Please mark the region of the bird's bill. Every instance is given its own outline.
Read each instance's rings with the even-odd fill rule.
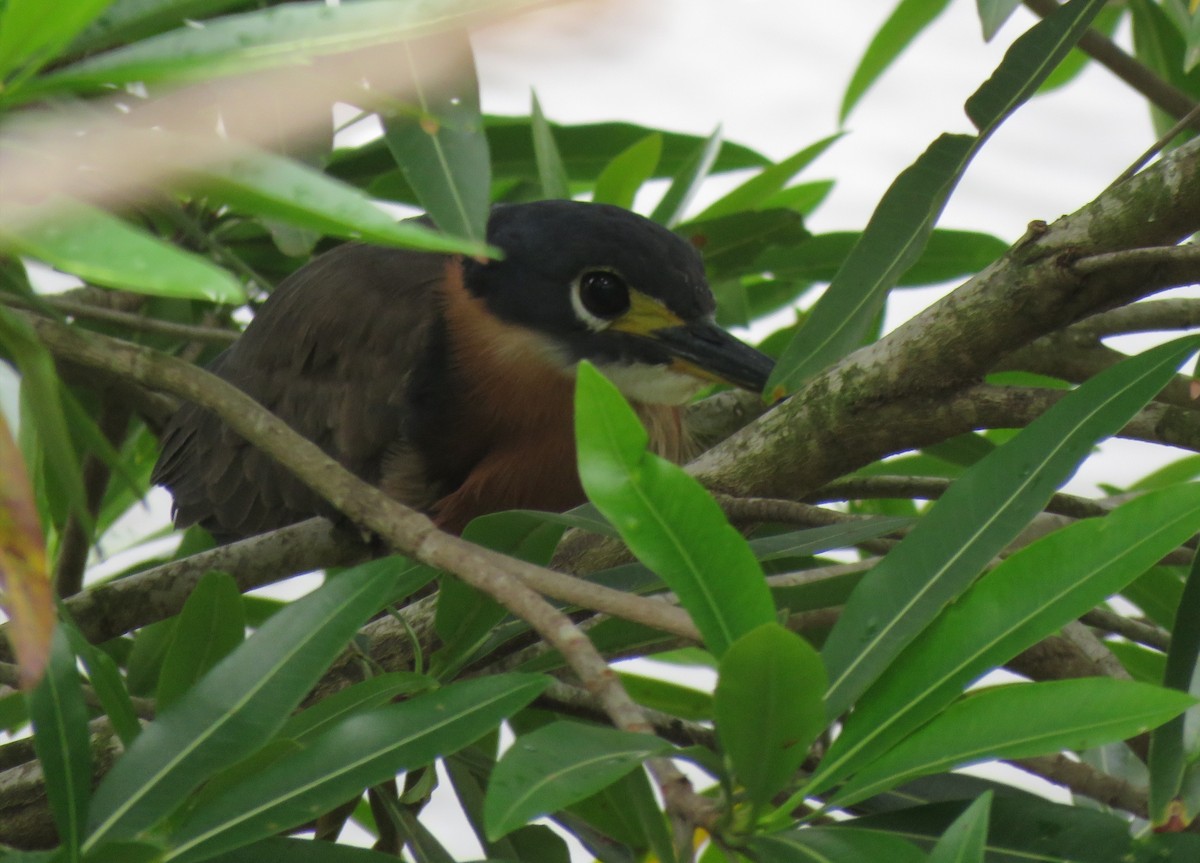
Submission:
[[[666,327],[653,332],[650,337],[669,352],[673,359],[670,368],[704,380],[734,385],[755,392],[763,392],[775,362],[769,357],[744,343],[714,324],[694,322],[674,327]]]
[[[659,301],[633,290],[630,310],[612,324],[614,330],[647,339],[670,355],[672,370],[706,381],[728,384],[761,393],[775,364],[772,359],[742,342],[713,323],[705,321],[685,322]]]

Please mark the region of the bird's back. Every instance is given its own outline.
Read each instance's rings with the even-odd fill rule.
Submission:
[[[216,359],[209,369],[239,387],[368,482],[378,483],[384,459],[403,460],[406,441],[436,406],[444,382],[427,378],[446,365],[430,359],[444,349],[439,288],[451,259],[446,256],[362,245],[346,245],[327,253],[282,282],[238,341]],[[151,479],[173,492],[177,526],[202,525],[221,542],[270,530],[329,510],[316,495],[266,455],[255,449],[208,411],[187,403],[178,410],[163,434],[161,456]],[[416,506],[427,506],[433,499],[405,501]]]

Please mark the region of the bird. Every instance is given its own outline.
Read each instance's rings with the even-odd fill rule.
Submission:
[[[508,509],[567,510],[585,501],[577,470],[573,421],[574,375],[581,360],[591,361],[629,400],[648,430],[651,451],[679,463],[694,454],[681,409],[698,391],[715,382],[762,392],[774,363],[714,323],[715,302],[699,251],[691,242],[656,222],[617,206],[565,199],[496,205],[489,214],[486,241],[504,254],[495,260],[349,242],[324,253],[281,281],[242,333],[210,366],[211,371],[251,396],[355,474],[457,534],[476,516]],[[172,492],[174,522],[180,529],[197,523],[223,544],[320,515],[336,515],[313,491],[205,409],[185,402],[166,423],[152,480]]]

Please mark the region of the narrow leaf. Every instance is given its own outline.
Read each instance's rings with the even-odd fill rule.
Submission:
[[[608,203],[628,209],[633,208],[637,192],[646,181],[653,177],[663,151],[663,137],[661,133],[654,133],[632,144],[617,155],[606,165],[595,181],[592,200],[601,203]]]
[[[141,727],[124,680],[114,660],[105,652],[89,643],[72,621],[65,620],[60,624],[66,632],[72,648],[86,668],[91,684],[123,745],[128,748],[140,733]]]
[[[751,631],[737,640],[722,657],[714,704],[717,731],[722,748],[732,763],[734,776],[755,806],[763,806],[793,781],[813,741],[826,725],[822,694],[828,681],[819,655],[803,638],[772,622]]]
[[[886,674],[864,693],[812,779],[814,789],[825,787],[877,756],[953,701],[969,684],[1106,600],[1200,529],[1200,485],[1189,484],[1162,489],[1126,503],[1103,518],[1080,520],[1014,553],[979,579],[959,600],[944,611],[895,661],[905,674]]]
[[[227,851],[214,858],[214,863],[395,863],[397,858],[393,855],[369,849],[340,844],[302,839],[272,837]]]
[[[29,689],[37,685],[50,658],[51,644],[56,622],[54,594],[47,566],[45,544],[32,489],[22,455],[11,435],[4,415],[0,412],[0,602],[7,617],[6,633],[16,658],[22,689]]]
[[[744,538],[728,523],[722,511],[700,484],[677,466],[646,451],[647,434],[615,386],[585,361],[578,369],[576,399],[576,430],[580,477],[590,500],[616,527],[634,554],[674,590],[704,636],[707,647],[719,658],[739,636],[774,619],[774,607],[760,567]]]
[[[211,669],[243,641],[245,625],[240,592],[234,578],[222,572],[209,572],[202,577],[183,606],[169,646],[163,660],[156,692],[156,702],[160,711],[174,703]]]
[[[294,740],[303,743],[327,730],[351,715],[383,706],[401,695],[409,695],[432,687],[436,683],[427,676],[410,672],[390,672],[364,680],[337,693],[290,717],[278,732],[278,737]]]
[[[652,219],[671,228],[682,221],[688,205],[711,170],[722,147],[722,134],[719,126],[690,156],[673,178],[671,184],[651,214]]]
[[[1167,820],[1170,803],[1184,795],[1185,771],[1189,763],[1194,769],[1200,756],[1200,742],[1195,731],[1200,711],[1194,706],[1187,713],[1168,722],[1152,733],[1148,766],[1150,770],[1150,816],[1153,823],[1160,826]],[[1200,566],[1200,554],[1194,558],[1176,613],[1162,682],[1165,686],[1200,697]],[[1189,820],[1200,814],[1194,810],[1187,813]]]
[[[80,464],[64,408],[64,392],[54,359],[40,342],[29,323],[9,310],[0,306],[0,345],[14,362],[21,376],[22,439],[28,436],[36,441],[41,457],[25,455],[26,467],[42,465],[41,475],[34,473],[35,488],[51,500],[51,516],[60,524],[70,510],[90,529],[91,520],[88,514]],[[23,522],[22,529],[28,532],[29,526]]]
[[[187,188],[240,211],[278,220],[323,234],[378,244],[393,245],[431,251],[477,255],[485,253],[486,247],[477,242],[468,242],[440,234],[412,221],[398,222],[372,202],[359,189],[334,179],[295,160],[263,151],[243,149],[237,156],[199,168],[185,184]]]
[[[898,277],[917,259],[949,197],[976,152],[1003,120],[1037,89],[1078,38],[1106,0],[1072,0],[1050,16],[1036,24],[1013,44],[992,77],[967,101],[966,110],[981,133],[977,136],[942,134],[887,190],[856,246],[781,357],[767,388],[768,393],[794,390],[818,372],[860,346]]]
[[[390,569],[369,564],[342,573],[318,590],[283,609],[146,728],[102,782],[95,795],[88,848],[107,840],[131,838],[169,814],[198,784],[259,748],[273,735],[360,625],[392,595],[399,577]]]
[[[477,77],[470,45],[465,34],[448,33],[401,45],[398,52],[411,76],[413,105],[397,105],[382,115],[385,142],[428,215],[444,232],[482,244],[485,240],[490,188],[490,166],[488,144],[482,128]]]
[[[570,195],[567,175],[550,126],[546,120],[535,92],[532,96],[531,123],[534,150],[542,192],[542,197],[546,199],[569,199]]]
[[[60,630],[54,636],[50,663],[40,683],[29,695],[30,716],[34,729],[34,745],[46,782],[46,791],[59,837],[67,860],[78,861],[92,780],[92,768],[88,726],[88,714],[75,662],[66,634]]]
[[[831,805],[848,805],[917,776],[930,774],[992,759],[1029,757],[1065,750],[1086,749],[1131,737],[1158,725],[1196,704],[1196,699],[1182,693],[1142,683],[1106,678],[1086,678],[995,686],[969,694],[860,773],[838,791]]]
[[[898,176],[879,203],[861,237],[835,275],[826,293],[814,306],[801,329],[785,349],[766,389],[773,394],[777,389],[794,390],[813,375],[862,344],[889,291],[903,274],[919,257],[938,217],[973,153],[977,140],[974,136],[943,134],[909,167]]]
[[[59,6],[44,3],[40,0],[8,0],[0,9],[0,85],[9,77],[23,78],[35,72],[42,65],[50,60],[102,11],[113,0],[79,0]],[[11,73],[24,66],[16,77]],[[5,88],[11,88],[14,84],[6,83]]]
[[[0,246],[38,259],[56,268],[104,286],[146,294],[237,304],[245,300],[244,289],[231,275],[197,255],[186,252],[103,211],[81,202],[60,201],[52,205],[39,207],[11,220],[6,234],[0,237]]]
[[[875,34],[859,62],[844,93],[839,113],[839,123],[844,124],[846,119],[863,95],[924,29],[944,11],[950,0],[901,0]]]
[[[1020,4],[1020,0],[977,0],[977,7],[984,40],[990,41]]]
[[[794,177],[823,153],[842,136],[838,133],[827,137],[807,146],[776,164],[765,168],[757,174],[716,201],[697,216],[697,220],[714,218],[760,208],[765,201],[778,192]]]
[[[546,687],[546,678],[529,675],[498,675],[450,685],[434,693],[352,716],[310,741],[304,749],[285,757],[192,812],[173,835],[172,849],[163,860],[199,861],[310,820],[367,787],[465,747],[499,725],[501,721],[529,703]]]
[[[561,720],[517,739],[493,769],[485,801],[484,814],[489,839],[495,840],[540,815],[554,812],[585,798],[637,768],[645,759],[669,752],[673,747],[667,742],[650,734],[636,734]]]
[[[987,791],[973,802],[954,822],[938,841],[930,853],[928,863],[984,863],[987,846],[989,814],[993,796],[992,791]]]
[[[1074,471],[1096,442],[1118,431],[1170,378],[1200,341],[1194,336],[1164,344],[1107,369],[1073,391],[1007,443],[969,469],[892,552],[861,580],[825,645],[823,655],[832,680],[827,702],[831,717],[842,713],[948,603],[963,592],[984,566],[1040,511],[1053,493]]]
[[[966,112],[983,137],[988,136],[1018,107],[1030,97],[1071,49],[1096,15],[1105,6],[1106,0],[1070,0],[1014,41],[994,73],[965,103]]]

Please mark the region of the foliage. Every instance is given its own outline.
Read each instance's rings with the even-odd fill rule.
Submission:
[[[1200,575],[1192,558],[1200,522],[1199,461],[1192,454],[1101,500],[1058,492],[1101,441],[1123,434],[1200,453],[1194,381],[1178,372],[1200,343],[1186,334],[1128,358],[1100,344],[1111,333],[1185,330],[1200,317],[1195,300],[1145,301],[1154,291],[1200,281],[1200,163],[1196,139],[1172,105],[1200,100],[1200,10],[1182,0],[1070,0],[1023,33],[965,106],[977,134],[943,134],[893,184],[861,231],[813,235],[804,224],[834,182],[805,174],[842,136],[801,143],[776,163],[744,144],[615,122],[556,125],[534,98],[528,117],[482,116],[466,26],[529,4],[496,0],[296,0],[78,0],[49,15],[46,0],[0,0],[0,355],[19,380],[19,417],[0,418],[0,581],[11,645],[0,688],[0,856],[15,861],[372,861],[457,859],[426,812],[433,794],[456,804],[489,861],[565,861],[581,847],[602,861],[1015,860],[1200,860]],[[581,479],[593,505],[569,514],[500,513],[475,520],[462,543],[381,533],[411,557],[379,557],[381,542],[337,558],[283,557],[255,542],[214,562],[198,529],[165,553],[155,531],[133,541],[137,564],[81,589],[89,547],[107,545],[142,504],[165,410],[202,392],[189,370],[127,343],[204,364],[229,342],[274,283],[344,239],[481,256],[489,204],[565,196],[628,205],[658,191],[649,215],[701,247],[723,323],[759,323],[777,310],[807,308],[761,345],[780,359],[767,395],[788,400],[684,469],[646,451],[646,433],[613,385],[584,363],[575,398]],[[1082,48],[1129,21],[1134,39],[1125,79],[1145,95],[1167,156],[1090,207],[1016,243],[937,224],[966,167],[1010,114],[1094,61]],[[871,87],[948,5],[948,0],[901,0],[871,41],[845,93],[840,115],[871,110]],[[962,287],[902,331],[880,338],[878,316],[896,289],[967,279]],[[959,767],[1008,761],[1071,789],[1075,804],[1052,803],[999,779],[977,779]],[[379,119],[383,134],[337,147],[328,117],[335,101]],[[248,593],[251,587],[324,568],[322,586],[290,602]],[[678,683],[592,662],[594,657],[654,657],[681,671]],[[54,297],[29,272],[33,260],[78,277],[86,286]],[[982,29],[992,39],[1018,3],[978,1]],[[746,399],[723,413],[718,441],[763,406]],[[566,604],[570,619],[522,595],[512,574]],[[558,548],[556,561],[591,583],[536,581]],[[700,790],[687,788],[668,759],[689,764]],[[705,186],[716,175],[739,180],[720,197]],[[378,202],[431,218],[398,222]],[[1005,667],[1024,678],[1001,686],[989,674]],[[669,589],[683,611],[645,597]],[[715,689],[689,685],[715,670]]]

